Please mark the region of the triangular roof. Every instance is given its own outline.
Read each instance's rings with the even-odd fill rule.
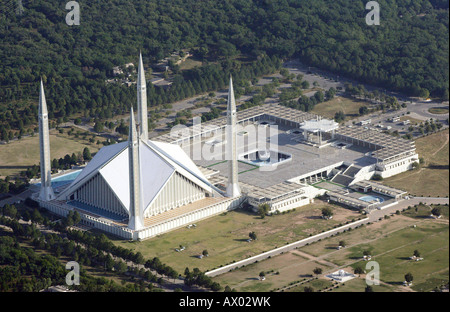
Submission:
[[[139,158],[141,182],[141,188],[143,212],[148,208],[168,181],[173,174],[177,172],[207,192],[212,192],[213,188],[206,178],[180,146],[168,143],[149,141],[145,142],[140,139],[139,148]],[[60,195],[59,199],[64,199],[83,185],[92,177],[99,173],[103,178],[117,197],[127,211],[129,211],[130,205],[129,164],[128,142],[123,142],[102,148],[88,164],[86,167],[65,191]]]

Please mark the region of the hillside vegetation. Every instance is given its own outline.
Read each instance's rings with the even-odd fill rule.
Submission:
[[[448,98],[448,1],[424,0],[380,1],[381,22],[380,26],[368,26],[365,21],[367,1],[341,0],[330,1],[322,0],[245,0],[214,1],[210,0],[117,0],[80,2],[80,26],[68,26],[64,20],[69,11],[65,9],[65,1],[51,0],[23,1],[24,11],[21,16],[14,13],[15,0],[6,0],[0,5],[0,133],[7,136],[11,130],[23,129],[36,123],[38,82],[42,76],[45,82],[51,119],[62,121],[77,114],[100,119],[126,112],[136,101],[135,88],[117,84],[106,84],[105,80],[112,78],[112,68],[131,62],[137,63],[138,53],[142,51],[146,68],[175,51],[188,48],[204,66],[184,70],[172,68],[172,87],[167,91],[149,86],[149,105],[153,106],[189,97],[200,93],[225,87],[228,74],[232,73],[237,86],[257,76],[272,72],[279,66],[279,60],[295,57],[305,63],[365,82],[414,95]]]

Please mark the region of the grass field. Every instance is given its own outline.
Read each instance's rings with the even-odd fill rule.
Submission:
[[[380,266],[380,278],[384,282],[394,286],[401,286],[406,273],[411,272],[414,277],[412,289],[418,291],[431,291],[436,287],[448,282],[449,258],[448,254],[449,250],[449,238],[448,223],[446,224],[431,222],[425,222],[415,228],[412,227],[404,229],[370,244],[359,246],[352,251],[352,256],[361,255],[362,249],[372,249],[374,254],[373,260],[377,261]],[[413,255],[413,250],[419,250],[424,260],[416,262],[408,259]],[[354,267],[359,266],[365,266],[364,261],[353,265]]]
[[[430,291],[448,281],[448,275],[449,259],[448,255],[449,243],[449,232],[448,222],[437,221],[432,219],[422,219],[422,221],[412,219],[417,227],[409,226],[405,227],[401,222],[396,224],[403,227],[398,230],[382,235],[371,241],[365,241],[336,252],[325,255],[324,259],[339,265],[350,265],[354,267],[365,267],[366,262],[361,260],[364,250],[369,250],[372,255],[372,259],[380,264],[380,278],[382,282],[392,286],[395,291],[405,290],[402,284],[406,273],[411,272],[414,277],[414,284],[411,289],[418,291]],[[417,248],[425,260],[417,262],[408,259]],[[352,234],[357,236],[352,238],[340,236],[340,238],[350,242],[354,239],[361,236],[360,229],[356,229]],[[386,223],[393,222],[392,218],[382,221]],[[400,221],[401,217],[397,216],[393,218]],[[320,246],[307,246],[309,249]],[[365,229],[370,229],[374,224]]]
[[[13,141],[5,145],[0,145],[0,177],[16,175],[33,165],[39,165],[40,158],[39,149],[39,137],[37,134],[31,137],[26,137],[19,140]],[[64,157],[67,154],[82,152],[85,147],[88,147],[93,154],[99,150],[99,145],[89,143],[88,139],[84,140],[81,137],[77,139],[73,136],[69,137],[66,133],[62,134],[55,130],[50,130],[50,143],[51,159]]]
[[[419,220],[427,218],[431,215],[431,212],[434,207],[439,207],[441,210],[441,218],[444,219],[449,219],[449,206],[443,205],[427,205],[421,204],[406,210],[402,214],[411,218],[419,219]]]
[[[201,67],[203,63],[202,62],[202,61],[197,60],[191,57],[190,57],[186,59],[187,60],[183,62],[178,66],[180,66],[180,70],[186,70],[191,69],[197,67]]]
[[[364,274],[350,281],[337,284],[324,277],[325,275],[343,268],[350,272],[357,266],[365,268],[366,262],[362,260],[363,250],[369,250],[373,256],[371,260],[379,262],[381,284],[372,286],[375,292],[410,291],[430,291],[448,282],[449,255],[448,206],[442,206],[444,217],[437,220],[423,217],[429,215],[430,207],[424,206],[416,212],[413,208],[393,217],[349,231],[330,238],[325,239],[289,252],[227,273],[213,278],[223,285],[227,285],[239,291],[261,291],[274,290],[292,285],[297,285],[283,291],[302,292],[306,286],[312,287],[315,291],[352,292],[364,292],[366,286]],[[404,275],[409,272],[413,273],[414,279],[412,287],[403,287]],[[416,262],[408,259],[417,248],[425,260]],[[312,278],[312,269],[316,267],[322,267],[324,273],[317,279]],[[257,278],[260,271],[266,272],[266,280],[260,282]],[[348,247],[338,250],[337,245],[343,239]],[[268,270],[274,271],[267,275]]]
[[[348,246],[356,245],[362,242],[367,242],[376,240],[384,236],[389,233],[397,231],[406,227],[409,227],[418,222],[410,218],[396,216],[389,219],[366,226],[361,227],[356,230],[348,231],[313,244],[301,248],[301,251],[303,251],[314,256],[319,257],[326,255],[330,258],[337,255],[333,260],[338,265],[345,265],[345,259],[346,258],[340,255],[348,253],[348,249],[345,249],[338,251],[337,248],[341,240],[345,241]],[[341,263],[340,259],[344,259]]]
[[[402,173],[384,180],[384,184],[407,191],[413,195],[420,196],[439,196],[444,197],[449,195],[449,130],[445,130],[416,140],[416,146],[419,157],[424,157],[425,163],[421,167],[415,170]]]
[[[341,223],[360,217],[360,214],[341,207],[331,205],[321,201],[316,201],[316,203],[299,208],[295,211],[262,219],[254,214],[241,210],[232,211],[197,223],[197,228],[182,228],[142,242],[131,242],[120,240],[113,240],[117,244],[141,252],[145,258],[159,257],[163,263],[170,265],[179,272],[183,272],[186,267],[193,268],[197,267],[202,271],[211,269],[267,251],[321,232]],[[326,206],[331,206],[334,212],[334,217],[331,221],[320,218],[321,209]],[[257,235],[257,240],[247,243],[248,236],[253,230]],[[197,258],[204,249],[208,250],[209,256],[202,259]],[[175,251],[180,245],[185,246],[185,250],[181,252]]]
[[[226,273],[219,276],[213,279],[223,285],[227,285],[239,291],[248,292],[253,292],[260,291],[267,292],[287,285],[296,282],[304,282],[313,278],[313,270],[320,267],[323,271],[330,268],[323,264],[306,258],[294,252],[288,252],[260,262],[251,264],[237,270]],[[261,271],[265,272],[265,281],[260,281],[258,277]]]
[[[349,98],[337,96],[332,100],[320,103],[314,106],[313,113],[320,115],[327,118],[334,119],[335,113],[339,111],[343,111],[346,116],[346,119],[351,119],[359,116],[359,108],[365,106],[369,106],[369,103]]]
[[[405,116],[400,117],[400,121],[404,121],[409,120],[412,126],[413,125],[417,125],[423,122],[423,120],[418,119],[411,117],[407,115]],[[409,125],[406,125],[405,128],[409,127]]]

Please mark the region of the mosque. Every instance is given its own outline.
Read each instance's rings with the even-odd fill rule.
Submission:
[[[51,183],[50,149],[47,107],[42,80],[40,88],[39,114],[41,173],[41,186],[39,194],[35,194],[35,198],[42,206],[59,215],[65,216],[71,211],[75,210],[79,212],[84,223],[127,239],[140,240],[159,234],[238,207],[242,201],[237,176],[237,158],[230,160],[228,165],[231,173],[226,191],[219,189],[210,183],[203,173],[178,145],[148,140],[146,84],[141,54],[139,63],[137,87],[138,97],[137,121],[132,108],[131,111],[128,141],[104,147],[93,158],[70,185],[56,195]],[[229,95],[228,110],[230,129],[236,122],[236,108],[232,86]],[[230,133],[230,142],[236,141],[236,133]],[[236,145],[230,144],[231,149]]]
[[[226,115],[206,123],[200,128],[193,126],[185,129],[178,134],[170,133],[149,140],[146,84],[142,56],[140,54],[137,84],[137,117],[131,109],[128,141],[103,147],[69,184],[57,188],[52,184],[48,115],[43,82],[40,86],[39,114],[40,162],[41,175],[40,190],[32,196],[43,207],[58,215],[67,216],[70,211],[78,211],[83,224],[131,240],[143,240],[246,205],[256,210],[261,204],[267,204],[270,212],[280,212],[312,203],[317,196],[327,196],[328,200],[368,212],[395,204],[407,194],[371,180],[374,175],[388,177],[411,169],[418,160],[414,142],[382,133],[378,129],[367,127],[341,127],[335,122],[310,113],[299,111],[276,104],[266,104],[237,112],[231,76],[228,94]],[[277,138],[277,145],[269,148],[254,146],[250,138],[254,132],[269,132],[276,126],[277,132],[268,136]],[[195,145],[198,150],[212,150],[215,157],[204,159],[193,158],[190,152]]]

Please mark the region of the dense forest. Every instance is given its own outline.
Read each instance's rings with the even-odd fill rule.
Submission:
[[[75,115],[103,119],[125,112],[136,102],[135,88],[117,84],[106,84],[105,80],[112,77],[112,67],[136,62],[141,50],[146,68],[173,52],[188,48],[205,66],[175,73],[171,89],[154,88],[149,82],[149,106],[155,106],[225,87],[230,72],[239,88],[239,83],[278,69],[282,59],[298,58],[304,63],[364,82],[416,96],[432,96],[448,99],[449,66],[448,59],[448,0],[422,0],[380,1],[380,26],[368,26],[365,21],[367,1],[343,0],[228,0],[224,1],[202,0],[118,0],[80,1],[80,26],[67,26],[65,19],[69,11],[65,9],[66,1],[50,0],[22,1],[24,8],[22,14],[17,14],[14,0],[0,3],[0,133],[4,137],[11,134],[10,129],[22,129],[36,123],[38,83],[41,76],[45,83],[47,99],[51,118],[63,120]]]

